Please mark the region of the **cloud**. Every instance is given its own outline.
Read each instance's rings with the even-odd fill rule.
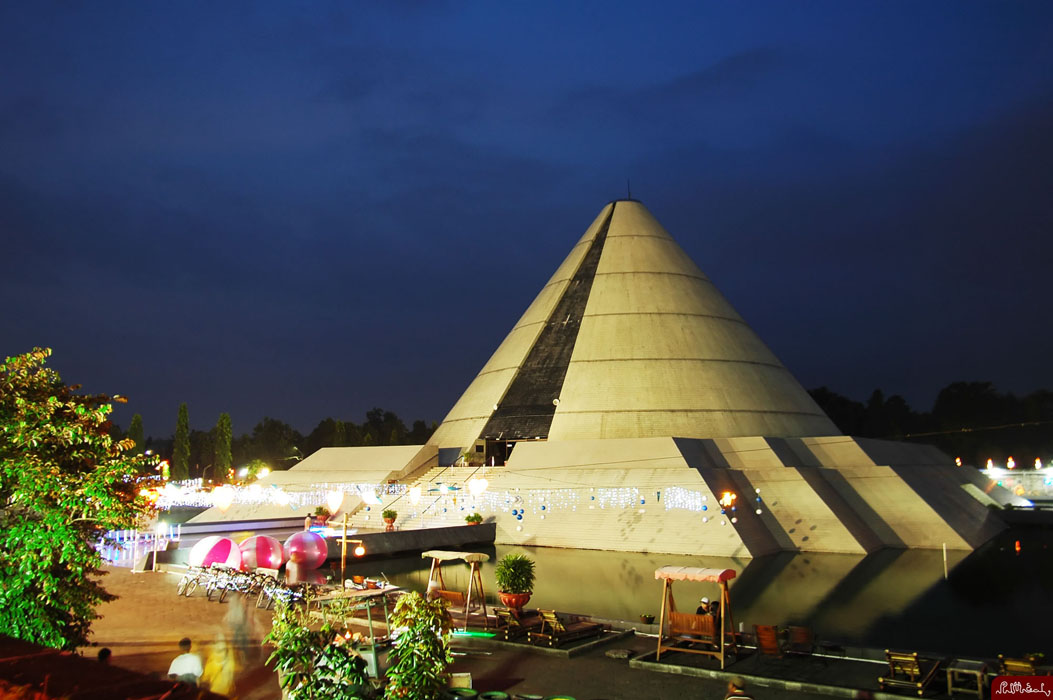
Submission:
[[[633,121],[642,117],[666,114],[705,107],[713,100],[727,100],[750,94],[791,64],[791,56],[787,51],[773,47],[758,47],[724,57],[709,65],[680,77],[651,85],[628,87],[613,85],[591,85],[571,92],[553,106],[552,115],[559,120],[569,119],[581,121],[590,121],[597,118],[606,120]]]

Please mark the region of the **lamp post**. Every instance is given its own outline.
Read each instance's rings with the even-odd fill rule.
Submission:
[[[345,587],[346,577],[346,569],[347,547],[348,543],[353,543],[357,545],[353,551],[354,557],[360,557],[365,554],[365,550],[362,539],[350,539],[347,537],[348,533],[348,515],[345,511],[343,515],[342,528],[342,536],[339,541],[341,544],[341,588]]]

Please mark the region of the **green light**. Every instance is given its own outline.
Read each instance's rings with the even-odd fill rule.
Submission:
[[[471,630],[466,631],[462,630],[454,630],[452,633],[453,636],[462,637],[467,637],[490,638],[495,637],[497,633]]]

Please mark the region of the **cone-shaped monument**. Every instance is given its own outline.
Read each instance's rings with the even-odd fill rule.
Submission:
[[[621,199],[606,205],[444,420],[430,442],[445,447],[467,447],[479,439],[497,441],[666,437],[722,438],[755,435],[793,437],[839,434],[834,425],[707,277],[640,202]]]
[[[639,202],[619,199],[604,208],[423,447],[323,448],[288,471],[271,473],[263,502],[248,500],[225,511],[214,508],[194,520],[270,518],[303,514],[337,496],[355,528],[375,528],[382,508],[396,509],[402,529],[463,525],[465,515],[475,512],[496,523],[497,543],[742,557],[785,551],[865,553],[886,547],[973,549],[1005,527],[989,506],[1025,503],[970,468],[957,468],[945,454],[923,445],[845,437],[701,271]]]

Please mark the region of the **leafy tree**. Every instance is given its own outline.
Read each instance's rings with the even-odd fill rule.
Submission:
[[[213,464],[215,451],[212,431],[190,430],[190,456],[189,461],[191,478],[203,477],[210,472]]]
[[[174,441],[171,475],[172,481],[180,481],[190,479],[189,468],[191,448],[190,443],[190,434],[187,403],[180,404]]]
[[[303,454],[309,455],[324,447],[343,446],[346,440],[346,434],[345,425],[342,421],[331,418],[325,418],[315,428],[303,441]]]
[[[243,443],[243,452],[237,455],[237,464],[257,458],[269,463],[276,469],[287,469],[299,458],[299,446],[303,441],[302,435],[288,424],[270,417],[266,417],[255,426],[249,440]]]
[[[410,444],[422,444],[426,443],[431,434],[434,432],[434,428],[429,428],[428,424],[422,420],[415,420],[412,425],[412,428],[407,438]]]
[[[378,408],[374,408],[366,413],[366,422],[363,429],[381,444],[400,444],[402,438],[407,431],[403,422],[395,413]]]
[[[809,391],[809,393],[819,406],[834,423],[840,431],[847,435],[859,435],[863,424],[865,408],[862,404],[840,395],[824,386]]]
[[[448,617],[443,599],[427,600],[414,591],[400,597],[396,603],[391,620],[392,627],[403,628],[389,654],[388,683],[385,694],[385,699],[411,698],[415,700],[437,698],[446,684],[447,677],[446,668],[453,661],[449,646],[450,630]]]
[[[137,455],[143,453],[145,446],[145,440],[143,424],[141,415],[136,412],[131,421],[126,437],[134,442],[134,451]]]
[[[94,545],[107,530],[131,528],[148,510],[133,477],[145,464],[145,458],[128,454],[135,444],[131,439],[116,441],[108,434],[111,403],[123,398],[75,393],[79,386],[64,385],[58,373],[44,365],[52,351],[38,348],[26,354],[6,358],[0,368],[0,624],[1,634],[56,648],[73,649],[86,643],[97,604],[114,598],[101,587],[102,559]]]
[[[220,413],[218,421],[213,430],[214,458],[214,474],[213,479],[218,482],[224,482],[232,464],[232,454],[231,450],[232,432],[231,418],[228,413]]]

